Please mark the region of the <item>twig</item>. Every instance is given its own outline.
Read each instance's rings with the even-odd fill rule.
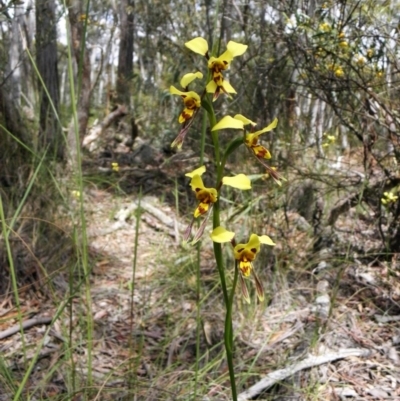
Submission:
[[[23,330],[25,330],[37,325],[50,324],[53,318],[49,317],[37,317],[39,318],[34,318],[26,320],[27,321],[22,322],[22,324],[17,324],[4,331],[0,332],[0,340],[4,339],[17,333],[21,330],[21,325]]]
[[[352,356],[363,357],[369,357],[370,351],[366,349],[344,349],[337,352],[333,352],[318,356],[310,356],[302,361],[292,365],[287,368],[278,370],[270,373],[267,375],[257,383],[238,395],[238,401],[245,401],[253,398],[260,394],[263,391],[269,388],[275,384],[291,376],[297,372],[306,369],[316,366]]]

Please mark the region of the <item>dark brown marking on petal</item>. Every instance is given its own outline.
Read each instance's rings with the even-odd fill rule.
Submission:
[[[256,254],[257,253],[257,249],[256,248],[252,248],[251,251],[252,253]]]

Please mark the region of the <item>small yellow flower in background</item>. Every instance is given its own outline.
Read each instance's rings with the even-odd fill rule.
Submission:
[[[72,190],[71,192],[72,196],[76,199],[79,199],[80,197],[80,191],[76,190]]]
[[[329,23],[325,22],[319,25],[319,30],[325,32],[329,32],[331,29],[331,27]]]
[[[374,49],[371,48],[367,50],[367,56],[368,58],[372,58],[372,57],[374,54]]]
[[[321,145],[324,147],[328,147],[336,142],[336,137],[334,135],[324,134],[325,139],[326,137],[326,142],[325,142]]]
[[[92,21],[88,18],[87,14],[80,14],[78,18],[78,21],[81,22],[85,22],[87,19],[87,23],[90,24],[91,22]]]
[[[340,39],[346,38],[345,37],[345,33],[344,32],[340,32],[338,36],[339,38]]]
[[[217,99],[220,93],[223,92],[228,95],[232,93],[236,93],[235,89],[231,86],[229,82],[224,79],[222,71],[228,69],[234,57],[244,54],[248,46],[232,41],[228,42],[226,51],[218,57],[209,57],[208,51],[209,49],[207,41],[201,37],[197,37],[185,43],[185,46],[196,53],[205,56],[208,60],[208,67],[211,71],[212,75],[212,80],[207,85],[205,90],[209,93],[213,93],[213,102]]]
[[[376,74],[378,78],[379,78],[383,77],[384,73],[383,75],[383,71],[378,71]]]
[[[247,302],[250,302],[250,300],[245,282],[244,282],[243,278],[248,278],[252,273],[254,277],[256,287],[257,295],[260,301],[263,301],[264,297],[264,292],[263,287],[254,270],[253,264],[252,264],[260,250],[260,245],[265,244],[273,247],[275,244],[269,236],[265,235],[259,236],[255,234],[251,234],[249,241],[244,244],[241,243],[234,246],[233,250],[235,259],[238,261],[239,265],[242,292],[244,297]],[[210,236],[213,241],[219,243],[223,243],[230,242],[234,244],[233,238],[236,235],[222,227],[218,227],[213,230]]]
[[[342,68],[342,66],[341,68],[340,66],[336,68],[334,72],[335,76],[339,78],[340,78],[344,76],[344,72]]]
[[[268,169],[264,175],[263,175],[262,179],[265,179],[263,180],[270,178],[271,176],[270,172],[271,170],[275,172],[277,171],[277,167],[271,166],[269,170]]]
[[[119,164],[117,162],[113,162],[111,163],[112,169],[113,171],[118,172],[119,172]]]
[[[381,203],[384,205],[388,205],[388,204],[396,202],[398,200],[398,196],[396,195],[392,192],[384,192],[384,196],[381,200]]]
[[[348,46],[348,42],[346,41],[341,41],[340,43],[339,41],[339,46],[343,48],[347,48]]]
[[[364,56],[360,55],[359,55],[355,57],[355,61],[358,66],[364,66],[366,62],[366,60]]]

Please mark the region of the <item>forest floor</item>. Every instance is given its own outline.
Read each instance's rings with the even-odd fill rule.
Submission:
[[[64,310],[48,333],[48,322],[35,324],[25,330],[23,339],[19,331],[11,335],[1,336],[16,323],[12,299],[4,299],[0,305],[0,350],[13,371],[23,370],[35,356],[38,342],[42,346],[26,387],[36,390],[33,399],[81,400],[81,389],[88,377],[88,356],[85,332],[87,313],[91,313],[93,324],[92,364],[93,400],[186,400],[195,398],[201,400],[229,400],[230,389],[223,346],[224,309],[210,242],[205,239],[200,253],[201,303],[198,311],[196,300],[196,249],[182,244],[180,236],[190,219],[179,215],[175,207],[157,194],[147,193],[142,199],[141,214],[137,214],[138,195],[116,193],[105,189],[91,188],[85,194],[85,211],[92,270],[90,277],[91,311],[83,290],[74,297],[71,307]],[[385,262],[349,251],[355,244],[372,247],[374,242],[368,220],[359,218],[354,210],[339,218],[335,226],[334,240],[316,253],[312,229],[297,212],[280,210],[268,219],[268,233],[277,244],[273,251],[261,255],[256,267],[265,286],[266,302],[259,304],[254,297],[251,305],[245,304],[238,290],[234,308],[235,362],[239,399],[284,400],[400,400],[400,271],[397,260]],[[58,306],[52,297],[41,297],[27,292],[21,296],[21,309],[27,318],[55,318]],[[197,336],[199,356],[198,383],[195,391],[196,342]],[[11,389],[2,388],[0,400],[8,400],[7,395]],[[77,375],[71,379],[71,363]],[[66,350],[65,345],[73,343],[75,348]],[[135,261],[135,241],[137,241],[137,256]]]

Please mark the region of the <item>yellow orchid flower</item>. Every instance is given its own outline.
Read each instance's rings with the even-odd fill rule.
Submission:
[[[264,133],[270,131],[276,127],[278,122],[276,117],[273,122],[266,127],[261,130],[257,131],[253,133],[247,133],[245,137],[245,142],[246,146],[252,150],[257,157],[266,159],[270,159],[271,155],[269,151],[264,147],[258,143],[259,136]]]
[[[235,259],[239,261],[239,268],[244,276],[247,277],[249,276],[253,268],[252,263],[256,257],[260,250],[260,245],[263,244],[274,246],[275,244],[271,239],[271,238],[265,235],[259,236],[255,234],[251,234],[250,238],[248,243],[244,244],[239,244],[234,247],[234,255]]]
[[[267,149],[258,143],[259,136],[264,133],[270,131],[276,127],[278,122],[277,118],[270,124],[261,130],[255,132],[245,133],[244,142],[248,148],[262,165],[267,169],[267,171],[277,184],[281,185],[280,179],[284,179],[273,169],[264,163],[261,159],[271,159],[271,154]],[[216,131],[224,129],[244,129],[244,126],[250,124],[253,128],[256,124],[256,123],[240,114],[238,114],[233,117],[229,116],[223,117],[212,129],[212,131]]]
[[[199,203],[194,212],[192,221],[189,225],[184,234],[184,240],[187,241],[191,234],[193,224],[195,219],[200,216],[206,215],[193,239],[192,244],[196,243],[202,236],[213,205],[218,199],[218,192],[220,185],[224,185],[243,190],[247,190],[251,189],[251,181],[246,175],[240,174],[230,177],[223,177],[218,189],[205,187],[205,186],[201,177],[206,170],[206,166],[202,166],[186,174],[187,177],[191,178],[190,184],[192,189],[195,193],[195,195]]]
[[[200,202],[194,212],[194,217],[196,218],[204,214],[209,210],[210,206],[216,202],[218,198],[218,191],[214,188],[209,188],[205,187],[201,175],[206,171],[204,166],[191,173],[185,175],[192,178],[190,184],[192,189],[195,193],[196,197]]]
[[[184,92],[179,90],[173,86],[170,86],[170,94],[180,95],[183,99],[185,108],[184,109],[179,116],[179,123],[184,123],[192,118],[196,110],[200,108],[201,104],[201,100],[199,95],[195,91]]]
[[[233,250],[234,254],[234,258],[238,261],[241,275],[241,286],[243,295],[246,301],[250,302],[246,285],[243,278],[248,278],[252,272],[254,278],[256,287],[257,295],[261,302],[264,298],[264,291],[262,285],[255,272],[252,264],[260,250],[260,245],[263,244],[274,246],[275,244],[269,236],[265,235],[259,236],[255,234],[251,234],[249,241],[247,243],[234,245],[234,233],[229,231],[222,227],[216,227],[210,235],[213,241],[219,243],[231,242],[234,246]]]
[[[179,116],[178,120],[183,126],[177,137],[171,145],[171,147],[178,146],[176,147],[181,148],[185,137],[192,122],[193,118],[201,107],[201,98],[196,92],[187,90],[188,86],[193,81],[198,78],[201,79],[204,75],[200,72],[191,73],[185,74],[182,78],[180,82],[181,86],[186,89],[185,91],[181,91],[173,86],[171,86],[169,90],[171,94],[178,95],[182,97],[184,104],[184,109]]]
[[[199,109],[201,105],[201,101],[200,97],[196,92],[192,91],[181,91],[171,85],[170,89],[170,93],[172,94],[181,96],[184,102],[185,107],[179,117],[179,123],[184,123],[192,118],[195,112]],[[183,88],[187,89],[188,85],[197,78],[202,79],[203,75],[200,71],[195,73],[189,73],[184,75],[181,80],[180,83]]]
[[[218,193],[217,189],[213,188],[209,188],[205,187],[203,181],[201,177],[206,170],[205,166],[202,166],[185,175],[192,179],[190,183],[192,189],[195,193],[197,198],[200,202],[196,209],[194,213],[194,217],[196,218],[204,214],[209,210],[210,206],[217,201],[218,197]],[[230,177],[222,177],[222,184],[238,189],[245,190],[251,189],[251,181],[245,174],[240,174]]]
[[[232,41],[228,42],[226,51],[218,57],[209,57],[208,51],[209,49],[207,41],[201,37],[197,37],[188,42],[185,43],[185,46],[194,52],[205,56],[208,60],[208,67],[211,71],[212,79],[206,86],[206,92],[214,94],[213,101],[217,99],[220,93],[223,92],[227,94],[236,93],[235,89],[231,86],[229,82],[224,79],[222,71],[228,69],[233,58],[244,54],[248,46]]]

